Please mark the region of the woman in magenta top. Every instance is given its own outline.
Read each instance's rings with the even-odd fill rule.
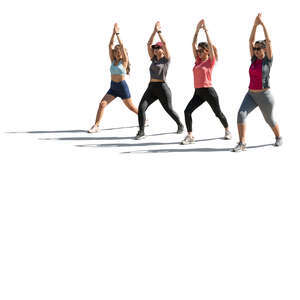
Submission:
[[[267,124],[271,127],[275,135],[275,146],[279,146],[282,145],[282,137],[280,136],[278,123],[275,120],[273,115],[274,103],[273,97],[270,91],[269,76],[273,60],[272,48],[268,33],[264,24],[261,19],[261,14],[258,14],[255,20],[253,28],[250,36],[249,43],[251,59],[251,65],[249,70],[250,80],[249,89],[240,107],[237,120],[239,136],[239,142],[233,151],[237,152],[245,150],[246,145],[245,140],[245,135],[246,127],[245,122],[248,115],[250,113],[257,107],[259,107]],[[256,41],[254,44],[256,29],[260,24],[263,28],[265,39],[262,41]]]
[[[192,119],[191,115],[193,111],[206,101],[209,104],[216,116],[221,122],[225,130],[225,139],[231,139],[231,135],[228,127],[228,123],[220,108],[218,96],[212,84],[212,71],[217,58],[217,50],[212,44],[208,35],[204,20],[201,20],[197,26],[192,45],[193,49],[193,53],[196,60],[193,70],[195,91],[193,97],[188,104],[184,112],[185,114],[185,118],[188,134],[181,143],[184,145],[194,143],[194,138],[192,134]],[[200,29],[203,29],[207,38],[207,42],[202,42],[198,44],[198,48],[196,47],[197,43],[197,37]]]

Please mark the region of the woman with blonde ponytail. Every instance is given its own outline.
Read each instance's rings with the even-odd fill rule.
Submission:
[[[98,112],[97,113],[95,123],[88,132],[90,133],[94,133],[99,131],[99,125],[102,118],[105,107],[117,97],[121,98],[126,106],[132,111],[137,114],[138,110],[132,102],[131,97],[128,86],[125,80],[125,75],[130,73],[130,64],[127,50],[124,46],[120,38],[120,34],[117,22],[114,26],[113,33],[110,40],[109,47],[109,54],[111,62],[110,73],[111,71],[111,84],[110,88],[99,104]],[[113,47],[114,39],[115,35],[118,40],[118,44]]]
[[[225,139],[231,139],[231,135],[226,118],[220,108],[218,96],[212,85],[211,74],[216,61],[218,58],[217,48],[211,43],[205,24],[204,20],[201,20],[197,26],[192,45],[195,59],[195,65],[193,69],[195,91],[193,97],[188,104],[184,112],[185,114],[185,118],[188,134],[181,143],[184,145],[194,143],[194,138],[192,134],[192,119],[191,115],[194,110],[207,101],[216,116],[221,122],[225,130]],[[200,29],[204,30],[208,42],[200,42],[197,48],[197,39]]]

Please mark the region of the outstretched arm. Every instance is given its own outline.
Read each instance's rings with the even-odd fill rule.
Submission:
[[[170,59],[170,54],[167,47],[166,43],[162,35],[161,30],[160,22],[158,21],[156,24],[156,29],[160,39],[163,45],[162,47],[164,51],[165,57],[168,59]]]
[[[258,14],[258,15],[255,19],[255,21],[250,35],[249,42],[249,47],[251,59],[254,54],[253,48],[255,44],[255,36],[257,28],[257,25],[258,27],[260,21],[259,20],[259,16],[262,14]]]
[[[266,43],[266,52],[268,59],[271,59],[273,54],[272,55],[271,39],[270,41],[269,36],[266,28],[264,24],[261,19],[261,14],[259,14],[259,21],[260,23],[258,24],[262,25],[265,37]]]
[[[123,44],[120,37],[120,31],[117,23],[115,23],[114,27],[114,31],[115,31],[122,54],[123,60],[122,58],[123,64],[123,65],[126,69],[128,62],[128,56]]]
[[[201,20],[200,23],[202,22],[203,26],[203,29],[205,33],[208,45],[209,50],[209,54],[211,62],[213,61],[215,56],[213,46],[210,39],[206,28],[205,21],[203,20]]]
[[[113,51],[113,46],[115,33],[115,29],[113,29],[113,31],[109,44],[109,54],[111,62],[113,62],[114,58]]]
[[[196,60],[197,58],[197,42],[198,34],[202,26],[201,22],[200,21],[197,25],[195,33],[193,39],[192,45],[193,53]]]
[[[156,31],[156,27],[155,25],[154,30],[151,35],[148,41],[147,46],[149,56],[152,61],[153,55],[154,57],[154,52],[151,46],[152,46],[155,34],[156,34],[157,30]]]

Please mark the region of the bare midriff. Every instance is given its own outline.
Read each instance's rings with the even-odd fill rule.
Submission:
[[[111,75],[111,80],[115,82],[120,82],[124,80],[125,80],[125,75]]]
[[[150,82],[165,82],[163,80],[157,79],[151,79]]]
[[[250,92],[255,93],[263,92],[264,91],[269,90],[269,88],[267,88],[258,90],[249,89]]]

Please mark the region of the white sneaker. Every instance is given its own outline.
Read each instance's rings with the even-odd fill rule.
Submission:
[[[239,142],[236,147],[231,150],[234,152],[238,152],[245,151],[246,147],[246,144],[241,142]]]
[[[276,140],[274,145],[277,146],[281,146],[283,144],[283,140],[281,136],[280,137],[276,137]]]
[[[188,135],[187,135],[181,143],[183,145],[191,144],[195,142],[195,141],[194,137],[192,137]]]
[[[88,133],[94,133],[99,132],[100,128],[99,130],[99,126],[95,125],[93,125],[88,131]]]
[[[229,130],[225,130],[225,134],[224,139],[228,140],[232,139],[232,135],[230,131]]]

